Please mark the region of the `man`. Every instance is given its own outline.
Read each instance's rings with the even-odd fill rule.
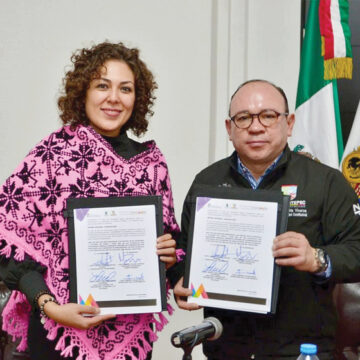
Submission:
[[[182,216],[182,234],[180,246],[186,249],[189,226],[191,199],[194,185],[230,186],[234,188],[265,189],[287,192],[291,186],[291,198],[287,231],[274,239],[272,251],[276,262],[282,269],[276,315],[265,315],[210,308],[204,308],[204,317],[215,316],[223,323],[224,331],[219,340],[204,344],[204,352],[208,359],[296,359],[301,343],[310,342],[318,345],[318,352],[320,360],[333,359],[336,314],[332,301],[332,290],[336,282],[360,281],[360,216],[354,213],[352,205],[357,203],[357,197],[340,172],[317,162],[305,156],[291,152],[287,145],[287,138],[291,135],[295,119],[293,115],[289,115],[287,100],[283,90],[266,81],[253,80],[245,83],[238,88],[231,100],[229,116],[225,123],[229,138],[236,150],[231,156],[208,167],[197,175],[185,201]],[[171,272],[170,276],[178,306],[184,309],[192,310],[200,308],[195,304],[187,303],[185,297],[191,295],[191,291],[183,287],[184,266],[181,262]]]

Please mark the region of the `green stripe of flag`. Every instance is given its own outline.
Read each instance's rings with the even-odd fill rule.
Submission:
[[[352,57],[352,49],[350,40],[351,38],[351,31],[349,25],[349,5],[348,0],[338,0],[339,2],[339,6],[341,21],[342,28],[344,33],[346,46],[346,57]]]
[[[338,149],[339,163],[341,162],[344,150],[342,132],[341,121],[339,104],[338,97],[337,81],[335,78],[333,81],[332,79],[333,85],[333,89],[334,105],[335,117],[336,125],[337,141]]]
[[[323,73],[324,75],[324,59],[321,53],[321,40],[318,9],[319,7],[319,0],[311,0],[305,30],[305,36],[302,48],[301,55],[300,70],[296,102],[296,108],[297,108],[313,96],[317,92],[331,81],[324,80]]]

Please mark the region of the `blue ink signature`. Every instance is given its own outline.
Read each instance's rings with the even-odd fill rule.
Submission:
[[[240,245],[240,247],[236,249],[236,257],[237,259],[242,261],[247,260],[255,260],[257,256],[257,254],[252,254],[252,252],[250,251],[243,251],[242,247]]]
[[[105,271],[103,270],[98,273],[93,273],[90,278],[90,282],[110,282],[115,281],[116,272],[114,271],[112,271],[108,273]]]
[[[134,254],[126,254],[123,250],[122,252],[118,254],[118,259],[120,264],[124,265],[135,264],[141,263],[141,259],[140,258],[136,258]]]
[[[141,274],[136,276],[129,274],[126,275],[125,278],[127,281],[144,281],[144,275],[142,272]]]
[[[222,259],[229,255],[229,250],[227,246],[225,245],[216,245],[216,247],[211,257],[215,259]]]
[[[251,275],[256,276],[256,271],[255,269],[249,270],[237,269],[238,270],[234,273],[237,275]]]
[[[229,263],[227,262],[215,260],[212,260],[210,264],[203,269],[202,272],[207,273],[213,273],[224,274],[228,268],[229,267]]]
[[[112,262],[112,257],[109,253],[101,254],[101,258],[92,264],[90,265],[95,266],[106,266],[111,264]]]

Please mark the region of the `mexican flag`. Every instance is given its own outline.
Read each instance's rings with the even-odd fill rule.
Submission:
[[[342,157],[343,147],[336,78],[344,77],[351,78],[352,74],[352,65],[350,39],[350,31],[348,25],[348,2],[344,0],[311,0],[305,30],[305,35],[301,55],[301,60],[295,112],[296,120],[292,136],[289,140],[290,146],[296,151],[307,152],[329,166],[337,168]]]

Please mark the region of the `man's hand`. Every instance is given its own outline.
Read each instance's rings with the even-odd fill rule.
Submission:
[[[296,269],[300,271],[305,271],[313,273],[317,271],[318,267],[317,262],[315,256],[315,249],[311,247],[307,239],[303,234],[295,232],[289,231],[277,236],[274,240],[272,249],[273,253],[276,263],[281,266],[292,266]]]
[[[175,286],[173,291],[174,291],[175,298],[178,306],[182,309],[187,310],[197,310],[201,308],[200,306],[194,303],[188,303],[185,298],[192,295],[192,291],[190,289],[186,288],[183,287],[183,278],[182,276]]]
[[[176,241],[173,239],[171,234],[165,234],[157,238],[157,254],[160,258],[160,260],[164,262],[167,270],[169,268],[176,263]]]

